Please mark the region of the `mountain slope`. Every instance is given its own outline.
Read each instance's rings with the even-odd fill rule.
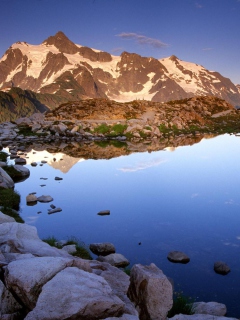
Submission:
[[[61,32],[46,39],[39,45],[31,45],[24,42],[19,42],[12,45],[0,60],[0,89],[14,86],[40,93],[54,94],[66,97],[70,102],[84,96],[92,98],[107,98],[122,102],[137,99],[142,99],[163,102],[191,97],[197,95],[213,95],[226,100],[235,106],[240,104],[240,94],[237,87],[228,79],[216,72],[210,71],[201,66],[180,60],[175,56],[158,60],[153,58],[143,57],[134,53],[123,52],[120,56],[113,56],[108,53],[75,44]]]

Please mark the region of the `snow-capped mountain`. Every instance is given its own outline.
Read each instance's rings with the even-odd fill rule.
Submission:
[[[164,102],[171,100],[181,99],[198,95],[213,95],[223,99],[234,105],[240,105],[240,94],[238,88],[228,79],[216,72],[210,71],[199,65],[181,60],[174,56],[158,60],[150,57],[143,57],[134,53],[123,52],[120,56],[113,56],[108,53],[75,44],[66,37],[63,32],[58,32],[55,36],[51,36],[39,45],[31,45],[25,42],[17,42],[9,48],[0,60],[0,91],[13,86],[31,90],[40,93],[54,93],[69,100],[75,100],[85,97],[103,97],[122,102],[137,99],[141,99]]]

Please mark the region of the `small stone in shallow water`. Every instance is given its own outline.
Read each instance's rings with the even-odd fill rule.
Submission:
[[[63,210],[60,208],[56,208],[51,210],[50,211],[49,209],[48,214],[52,214],[57,212],[61,212]]]
[[[106,215],[110,215],[110,210],[104,210],[97,213],[97,214],[101,216]]]
[[[52,204],[49,206],[53,209],[57,208],[56,207],[56,206]]]
[[[39,197],[36,199],[40,202],[43,202],[44,203],[53,201],[53,198],[51,196],[47,195],[43,195]]]
[[[33,162],[32,161],[31,166],[36,167],[37,166],[37,162]]]
[[[185,253],[178,251],[173,251],[169,252],[169,253],[167,257],[169,261],[176,263],[181,263],[185,264],[189,262],[190,260],[190,259]]]
[[[220,261],[218,261],[214,263],[214,271],[219,274],[223,275],[227,275],[230,271],[230,267],[224,262]]]
[[[48,162],[46,160],[42,160],[41,163],[44,164]]]
[[[59,181],[64,179],[60,177],[55,177],[55,180]]]

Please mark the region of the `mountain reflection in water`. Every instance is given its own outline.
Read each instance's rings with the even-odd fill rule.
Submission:
[[[240,248],[240,216],[239,212],[240,200],[240,169],[239,165],[240,147],[240,138],[235,136],[224,135],[209,139],[201,136],[193,137],[177,137],[177,139],[147,143],[126,143],[114,141],[109,144],[103,142],[83,144],[34,145],[25,148],[30,160],[39,162],[37,167],[26,166],[32,171],[28,180],[15,185],[22,197],[21,206],[21,215],[26,222],[36,226],[40,237],[45,238],[51,236],[62,239],[74,236],[88,244],[96,242],[113,242],[118,252],[126,256],[132,265],[136,263],[149,264],[153,262],[168,276],[173,279],[175,291],[180,291],[198,301],[215,301],[227,304],[229,316],[240,317],[240,306],[239,302],[240,290],[239,252]],[[50,204],[39,203],[31,208],[25,204],[25,196],[31,192],[36,192],[37,196],[50,194],[54,199],[53,204],[62,208],[62,212],[51,215],[47,214]],[[167,259],[168,252],[173,250],[183,251],[191,258],[190,263],[184,265],[171,263]],[[226,276],[217,275],[213,270],[214,261],[224,260],[231,268],[231,272]],[[110,215],[101,217],[96,214],[102,210],[110,210]],[[48,163],[40,167],[40,161],[45,158]],[[47,186],[41,187],[42,177],[48,178],[43,182]],[[61,181],[54,181],[55,176],[63,177]]]

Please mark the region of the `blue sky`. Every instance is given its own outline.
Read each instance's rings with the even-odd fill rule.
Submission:
[[[61,30],[75,43],[109,52],[116,55],[120,55],[122,51],[134,52],[144,56],[151,56],[155,58],[163,58],[173,54],[183,60],[200,64],[210,70],[218,71],[224,76],[230,78],[235,84],[240,83],[240,0],[97,0],[0,0],[0,10],[1,14],[0,25],[0,56],[2,56],[12,43],[19,41],[25,41],[32,44],[39,44],[49,36]]]

